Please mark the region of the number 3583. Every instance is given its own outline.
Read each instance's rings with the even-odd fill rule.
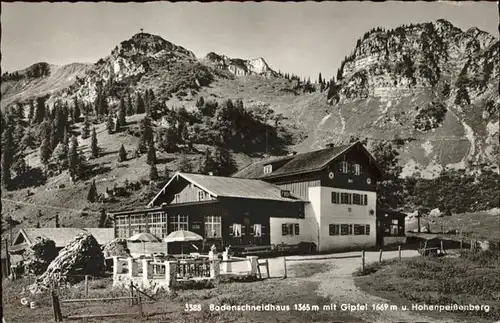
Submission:
[[[187,304],[186,302],[185,307],[185,312],[188,312],[201,311],[201,304]]]

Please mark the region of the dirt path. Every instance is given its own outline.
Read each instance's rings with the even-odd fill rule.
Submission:
[[[402,309],[398,307],[398,310],[385,310],[375,311],[371,309],[372,304],[386,304],[393,305],[391,301],[365,293],[355,286],[354,279],[352,275],[361,265],[361,258],[345,258],[341,259],[318,260],[313,262],[329,264],[330,268],[326,272],[318,273],[302,279],[319,282],[318,295],[332,299],[332,304],[337,304],[339,310],[340,304],[349,304],[353,305],[362,304],[367,304],[369,310],[361,311],[353,311],[351,314],[363,320],[373,323],[404,322],[424,322],[447,323],[461,323],[455,319],[439,319],[427,317],[423,314]],[[366,263],[370,263],[378,260],[379,252],[366,252]],[[383,259],[398,258],[398,251],[388,251],[384,252]],[[403,257],[409,257],[416,256],[418,252],[411,250],[406,250],[401,252]],[[289,266],[293,271],[293,265],[304,261],[289,262]],[[360,253],[346,253],[341,256],[355,255]]]

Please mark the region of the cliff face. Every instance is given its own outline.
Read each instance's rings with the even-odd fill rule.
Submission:
[[[392,139],[396,137],[407,139],[402,148],[403,162],[406,174],[410,175],[418,171],[432,177],[444,167],[464,168],[473,163],[498,164],[498,127],[499,41],[491,35],[476,28],[463,31],[443,19],[432,23],[404,26],[391,30],[374,29],[359,39],[355,48],[342,62],[338,72],[336,84],[329,90],[327,99],[332,106],[324,122],[320,122],[320,129],[335,129],[341,136],[316,133],[308,140],[318,145],[334,137],[338,141],[346,140],[349,134],[357,134],[361,136]]]
[[[258,75],[268,77],[276,77],[277,73],[271,69],[263,58],[259,58],[248,60],[230,58],[224,55],[220,55],[212,52],[207,54],[204,61],[220,69],[226,70],[237,76]]]

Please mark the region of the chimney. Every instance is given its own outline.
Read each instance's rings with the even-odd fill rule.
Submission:
[[[59,218],[59,213],[56,213],[55,220],[55,227],[58,228],[60,227]]]

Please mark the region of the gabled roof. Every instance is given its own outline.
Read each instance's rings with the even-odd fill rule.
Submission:
[[[319,171],[327,166],[331,162],[349,150],[357,146],[367,154],[380,173],[383,172],[372,156],[360,142],[356,142],[356,143],[323,149],[305,153],[297,154],[292,156],[280,157],[276,159],[262,161],[252,164],[233,174],[232,177],[243,178],[255,178],[264,179]],[[281,163],[285,161],[284,165],[268,174],[263,174],[263,166],[276,163]]]
[[[99,244],[103,245],[114,239],[114,228],[63,228],[26,228],[20,229],[13,240],[16,241],[20,235],[24,236],[28,245],[31,245],[37,237],[44,237],[54,241],[57,247],[64,247],[76,237],[79,233],[88,232],[93,235]]]
[[[186,173],[177,172],[173,177],[152,200],[147,206],[152,206],[157,197],[161,195],[173,181],[177,180],[179,177],[184,179],[202,189],[217,198],[222,197],[269,200],[289,202],[307,202],[294,196],[287,198],[281,196],[281,188],[269,183],[259,180],[238,178]]]

